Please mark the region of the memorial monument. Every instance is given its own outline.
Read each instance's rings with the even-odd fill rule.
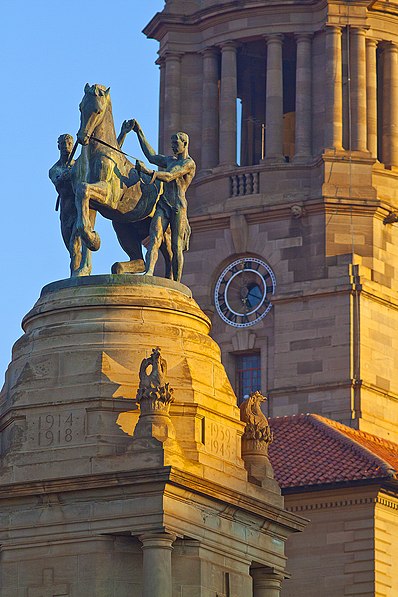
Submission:
[[[113,123],[109,89],[101,85],[86,85],[81,107],[81,125],[76,138],[83,150],[73,163],[72,139],[64,134],[59,141],[61,158],[49,172],[60,196],[62,237],[71,255],[71,277],[45,285],[36,304],[23,320],[24,335],[16,342],[1,395],[0,572],[2,597],[170,597],[175,596],[278,597],[286,571],[285,543],[290,534],[303,530],[306,520],[286,510],[268,458],[268,445],[273,439],[261,409],[262,395],[251,395],[241,419],[236,397],[221,363],[219,347],[209,335],[210,321],[197,305],[189,289],[180,283],[183,262],[182,253],[188,247],[190,229],[187,217],[185,192],[195,174],[195,164],[188,154],[188,135],[177,131],[172,136],[173,157],[160,156],[150,147],[137,121],[126,121],[122,133],[135,130],[148,160],[164,169],[152,172],[139,159],[134,166],[123,153]],[[100,239],[94,228],[96,211],[112,220],[117,236],[131,260],[113,265],[112,274],[91,276],[90,252],[100,248]],[[151,275],[161,247],[169,262],[165,278]],[[150,239],[145,268],[140,243],[148,234]]]

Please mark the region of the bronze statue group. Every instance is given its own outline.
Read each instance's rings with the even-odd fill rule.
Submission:
[[[91,252],[100,249],[100,239],[94,228],[97,211],[111,220],[120,244],[129,257],[129,261],[115,263],[112,267],[112,273],[143,273],[153,276],[160,249],[165,259],[165,277],[179,282],[182,276],[183,264],[183,252],[189,247],[190,227],[188,222],[186,192],[195,174],[196,166],[189,154],[189,138],[186,133],[177,132],[171,137],[172,156],[159,155],[151,146],[136,119],[124,121],[119,136],[116,137],[109,89],[103,86],[86,84],[80,108],[81,118],[76,142],[82,146],[81,155],[74,161],[73,154],[76,146],[71,135],[63,133],[58,140],[60,158],[49,171],[49,176],[56,188],[58,195],[56,208],[60,208],[61,229],[62,237],[70,255],[71,277],[90,275],[92,267]],[[151,164],[160,167],[160,171],[152,170],[139,160],[133,165],[121,149],[126,136],[131,130],[136,133],[144,155]],[[144,264],[142,242],[149,237]]]

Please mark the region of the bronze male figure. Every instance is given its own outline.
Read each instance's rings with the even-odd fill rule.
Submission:
[[[182,276],[183,262],[183,251],[189,248],[190,228],[187,215],[187,205],[186,192],[195,174],[196,166],[188,151],[189,143],[189,138],[186,133],[178,132],[171,137],[171,144],[173,152],[173,156],[165,156],[156,153],[147,140],[139,123],[135,120],[133,129],[137,134],[140,145],[148,161],[165,170],[157,172],[151,170],[142,162],[137,159],[136,168],[142,172],[151,176],[152,183],[156,180],[164,182],[164,191],[157,203],[155,212],[150,225],[150,239],[146,259],[146,273],[152,276],[158,257],[158,252],[165,232],[170,224],[171,233],[172,263],[172,275],[174,280],[179,282]]]

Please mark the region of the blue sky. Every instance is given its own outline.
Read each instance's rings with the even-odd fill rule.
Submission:
[[[1,223],[0,246],[2,289],[0,293],[0,387],[10,358],[12,345],[21,334],[20,322],[25,313],[34,305],[44,284],[70,276],[68,255],[60,236],[58,215],[54,210],[56,193],[48,177],[48,170],[58,158],[57,139],[61,132],[75,134],[79,126],[78,106],[86,82],[110,85],[116,128],[126,118],[137,118],[151,141],[156,145],[158,118],[158,68],[154,63],[157,57],[158,43],[145,38],[141,31],[154,14],[163,8],[165,0],[70,0],[66,3],[56,0],[3,0],[0,28],[0,54],[2,66],[2,85],[0,118],[1,134]],[[108,273],[113,262],[122,259],[124,255],[117,242],[109,221],[98,216],[96,227],[102,238],[102,248],[93,257],[93,274]],[[135,155],[141,155],[133,133],[125,141],[124,150]]]

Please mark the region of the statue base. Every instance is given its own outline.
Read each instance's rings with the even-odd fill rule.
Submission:
[[[142,560],[150,557],[155,564],[167,552],[158,545],[174,543],[173,564],[177,592],[189,584],[196,593],[228,569],[233,576],[235,597],[246,597],[251,587],[250,567],[262,565],[283,572],[285,566],[284,541],[290,533],[303,527],[302,519],[284,510],[280,494],[250,482],[241,455],[241,438],[244,428],[233,392],[220,359],[220,349],[209,335],[210,323],[184,285],[151,276],[111,275],[76,278],[55,282],[44,287],[39,300],[23,320],[24,335],[15,344],[0,402],[2,438],[0,495],[2,556],[0,574],[7,584],[1,588],[10,596],[19,591],[31,595],[41,586],[54,586],[54,593],[84,597],[113,594],[116,585],[120,594],[141,595],[151,569]],[[168,365],[167,380],[174,391],[169,412],[152,412],[157,405],[147,404],[140,418],[136,399],[141,362],[150,356],[153,348],[159,346]],[[210,560],[215,570],[206,572]],[[213,589],[222,592],[221,584]]]

